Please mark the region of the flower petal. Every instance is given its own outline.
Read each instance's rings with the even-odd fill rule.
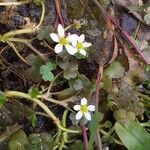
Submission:
[[[93,43],[85,42],[84,41],[83,45],[85,48],[88,47],[90,47],[92,44]]]
[[[83,112],[79,111],[76,115],[75,119],[78,120],[80,120],[82,118],[83,114]]]
[[[54,49],[55,51],[55,53],[60,53],[63,49],[63,45],[59,44],[57,44]]]
[[[86,56],[86,51],[84,49],[80,49],[80,51],[79,51],[82,55]]]
[[[64,37],[65,33],[65,31],[62,25],[60,23],[58,26],[58,33],[59,37]]]
[[[87,113],[84,113],[85,118],[89,121],[91,120],[91,114],[89,112],[85,112]]]
[[[76,53],[75,49],[70,45],[68,44],[66,45],[65,46],[65,47],[67,51],[70,55],[74,55]]]
[[[89,105],[88,108],[89,111],[95,111],[95,106],[93,105]]]
[[[79,36],[78,42],[82,42],[81,43],[85,40],[85,35],[83,34]]]
[[[77,43],[79,36],[76,34],[70,34],[72,35],[68,35],[67,38],[69,41],[70,43],[71,41],[71,43],[74,47],[78,44]]]
[[[72,108],[74,108],[74,110],[79,111],[81,107],[80,105],[76,105]]]
[[[51,33],[50,36],[53,41],[58,42],[59,42],[59,38],[57,34],[53,33]]]
[[[87,105],[87,99],[86,98],[82,98],[81,101],[81,105],[84,106],[82,105]]]

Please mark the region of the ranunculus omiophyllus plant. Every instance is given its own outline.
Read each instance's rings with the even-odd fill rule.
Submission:
[[[91,116],[90,112],[96,111],[95,110],[95,106],[93,105],[87,105],[87,99],[86,98],[82,98],[81,100],[81,104],[80,105],[76,105],[72,108],[74,108],[74,110],[78,111],[75,118],[76,120],[80,120],[83,116],[84,117],[89,121],[91,120]]]
[[[86,56],[86,48],[90,47],[92,44],[88,42],[85,42],[85,35],[83,34],[79,36],[76,34],[68,34],[66,37],[65,32],[65,30],[60,23],[58,26],[57,32],[59,33],[55,34],[57,33],[51,33],[50,35],[51,39],[57,43],[54,49],[55,53],[61,53],[65,47],[67,51],[70,55],[76,55],[74,54],[79,53],[85,56]]]

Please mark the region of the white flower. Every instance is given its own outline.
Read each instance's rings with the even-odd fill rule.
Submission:
[[[78,52],[79,53],[85,56],[86,56],[86,51],[84,50],[92,45],[92,44],[88,42],[85,42],[85,35],[83,34],[79,36],[75,34],[73,35],[68,36],[69,41],[71,42],[74,48],[73,52],[74,51],[76,54]]]
[[[60,25],[59,23],[58,28],[57,30],[58,34],[54,33],[51,33],[50,36],[52,40],[58,43],[55,47],[54,49],[55,53],[59,53],[62,52],[63,48],[65,47],[69,54],[74,55],[73,51],[74,51],[73,45],[72,47],[69,43],[69,41],[68,37],[65,36],[65,31],[61,24]]]
[[[87,99],[86,98],[82,98],[81,101],[81,105],[76,105],[72,108],[74,108],[74,110],[78,111],[75,118],[76,120],[80,120],[83,116],[89,121],[91,120],[91,116],[90,112],[95,111],[95,107],[96,106],[92,105],[87,106]]]

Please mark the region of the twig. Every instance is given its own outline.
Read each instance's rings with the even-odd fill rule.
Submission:
[[[45,63],[46,59],[42,53],[41,53],[29,43],[25,42],[25,43],[32,51],[38,55],[39,55],[39,56]]]
[[[14,51],[21,60],[28,65],[30,64],[20,55],[15,46],[12,42],[10,42],[8,43],[10,47],[12,47]]]
[[[103,7],[97,0],[93,0],[93,1],[102,12],[102,15],[106,18],[110,19],[113,24],[115,25],[116,29],[120,31],[122,34],[130,43],[134,48],[136,51],[141,57],[145,63],[150,64],[150,63],[145,57],[141,51],[140,49],[131,38],[128,33],[123,30],[116,22],[112,17],[111,15],[110,17],[109,13],[108,15],[105,9]]]
[[[56,15],[55,28],[56,28],[58,24],[58,23],[62,24],[63,27],[64,25],[64,23],[61,11],[61,4],[60,0],[55,0],[56,11],[57,17]]]

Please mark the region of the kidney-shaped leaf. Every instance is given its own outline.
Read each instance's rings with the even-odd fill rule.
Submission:
[[[116,132],[124,145],[130,150],[149,150],[150,146],[150,134],[148,134],[144,128],[140,126],[137,122],[131,121],[129,121],[124,123],[118,122],[116,122],[115,127]]]
[[[119,61],[117,61],[113,62],[109,67],[107,67],[104,73],[106,75],[110,76],[112,78],[119,78],[123,76],[125,71],[123,67],[120,63]]]

